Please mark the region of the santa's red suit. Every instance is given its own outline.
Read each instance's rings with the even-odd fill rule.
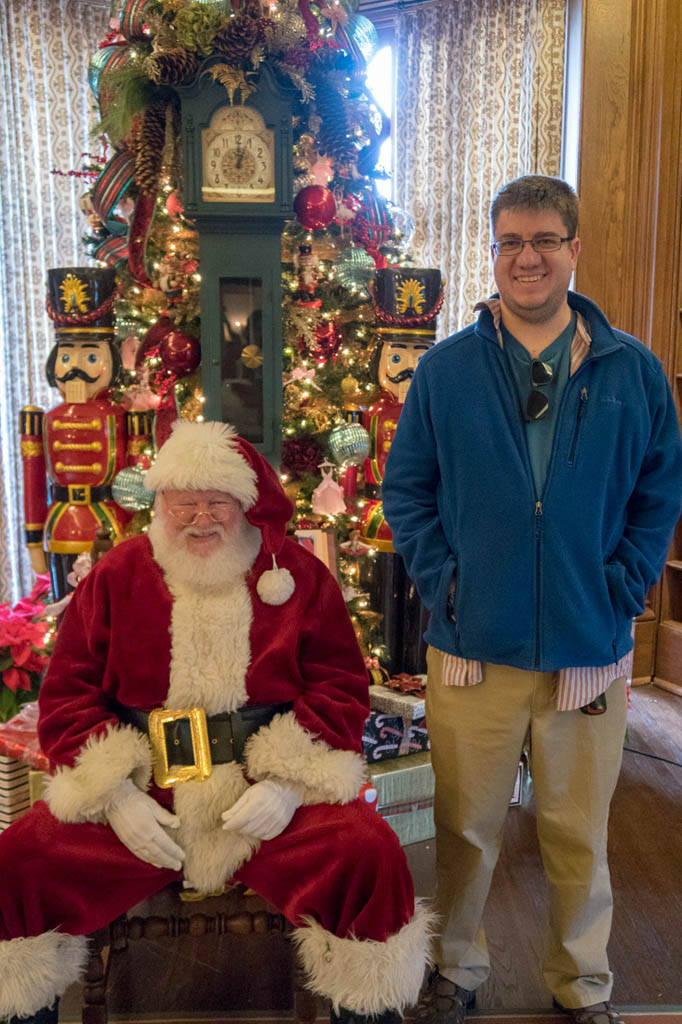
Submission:
[[[204,593],[163,572],[146,535],[124,542],[107,554],[79,585],[65,615],[40,697],[40,741],[54,768],[45,798],[0,837],[1,876],[12,881],[0,887],[0,1017],[37,1012],[77,978],[85,956],[85,936],[170,882],[184,878],[201,891],[216,891],[230,878],[243,882],[274,904],[296,927],[294,934],[314,991],[359,1014],[380,1014],[388,1008],[400,1009],[416,999],[427,955],[430,915],[414,905],[412,881],[396,836],[375,811],[356,798],[364,775],[360,736],[368,708],[367,676],[340,590],[323,563],[291,539],[272,542],[273,533],[258,499],[247,518],[260,523],[263,542],[248,574]],[[214,764],[209,777],[161,789],[151,782],[152,759],[149,737],[123,721],[121,708],[203,708],[208,716],[266,704],[286,705],[247,739],[243,761]],[[104,811],[114,791],[128,777],[181,820],[173,837],[186,853],[183,872],[157,868],[133,855],[106,823]],[[284,831],[268,842],[222,828],[221,815],[255,782],[271,778],[303,785],[303,802]],[[276,575],[291,576],[292,592],[280,603],[271,603],[261,584],[271,573],[276,548]]]

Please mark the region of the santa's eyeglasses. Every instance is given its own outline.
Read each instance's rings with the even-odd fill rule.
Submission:
[[[179,504],[166,503],[166,508],[170,515],[185,526],[194,525],[201,514],[205,514],[212,522],[223,523],[229,519],[235,507],[233,502],[216,500],[201,502],[191,502]]]

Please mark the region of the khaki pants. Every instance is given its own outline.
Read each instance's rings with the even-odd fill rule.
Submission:
[[[626,678],[616,679],[607,690],[607,713],[589,717],[578,710],[557,712],[554,703],[557,674],[527,671],[485,663],[482,683],[467,688],[442,685],[442,653],[429,647],[426,711],[436,781],[435,808],[438,889],[435,906],[441,917],[442,932],[434,956],[442,974],[466,989],[476,989],[490,973],[490,963],[481,919],[500,848],[503,828],[526,732],[530,729],[532,772],[540,850],[549,887],[550,942],[544,965],[544,977],[555,998],[567,1008],[581,1007],[609,999],[612,983],[606,952],[612,917],[612,898],[606,852],[608,810],[620,768],[627,710]]]

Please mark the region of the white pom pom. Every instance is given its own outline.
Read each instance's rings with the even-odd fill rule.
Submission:
[[[262,573],[257,582],[256,589],[261,600],[266,604],[275,606],[284,604],[292,595],[295,589],[295,582],[289,570],[284,568],[277,568],[275,557],[273,555],[273,568]]]

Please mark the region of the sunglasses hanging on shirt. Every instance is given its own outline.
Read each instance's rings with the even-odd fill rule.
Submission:
[[[547,414],[549,407],[549,397],[540,390],[552,380],[554,370],[550,364],[539,359],[533,359],[530,368],[530,381],[532,389],[526,404],[525,414],[528,421],[536,421],[542,418]]]

